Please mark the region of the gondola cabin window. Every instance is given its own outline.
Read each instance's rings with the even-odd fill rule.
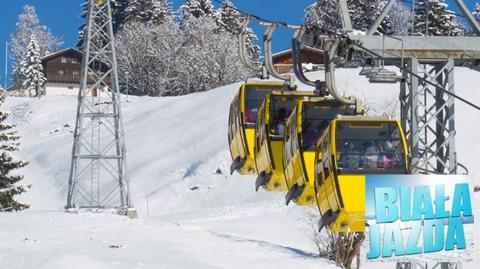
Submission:
[[[297,98],[294,96],[283,96],[283,97],[275,99],[275,102],[270,102],[270,116],[271,136],[270,136],[272,140],[282,140],[285,132],[286,122],[288,117],[292,112],[295,107]]]
[[[318,140],[323,134],[326,129],[330,123],[332,119],[336,118],[339,115],[349,114],[347,109],[340,107],[331,107],[326,104],[318,103],[310,102],[312,103],[304,103],[302,114],[302,129],[303,151],[315,151],[316,145]]]
[[[324,178],[323,172],[322,157],[322,149],[324,148],[324,144],[322,143],[318,148],[317,146],[317,150],[316,154],[315,159],[317,162],[315,164],[315,171],[316,175],[315,180],[315,192],[317,192],[319,186],[323,184]]]
[[[238,93],[232,102],[232,103],[230,107],[230,125],[232,130],[231,131],[230,136],[231,134],[231,138],[233,141],[233,136],[237,133],[240,128],[241,124],[241,118],[239,115],[240,112],[239,107],[239,97]]]
[[[292,139],[291,137],[292,145],[292,157],[294,156],[297,151],[299,147],[298,145],[299,141],[298,137],[297,118],[297,114],[295,113],[292,118],[291,129],[292,127]]]
[[[292,134],[291,129],[291,125],[288,125],[286,131],[284,140],[285,142],[284,146],[285,158],[284,163],[288,163],[291,159],[292,155],[292,145],[291,140]]]
[[[330,151],[328,135],[326,139],[325,138],[325,142],[322,146],[322,160],[323,174],[325,179],[329,177],[330,175],[330,163],[329,161]]]
[[[405,153],[399,127],[395,122],[343,122],[339,121],[336,126],[336,139],[337,163],[339,172],[344,174],[387,173],[393,174],[398,173],[404,173],[406,165]]]
[[[254,128],[257,117],[257,113],[265,98],[275,88],[267,86],[261,89],[260,86],[249,86],[247,85],[245,89],[245,100],[244,104],[245,104],[244,110],[245,116],[244,114],[246,126],[248,128]]]
[[[265,106],[262,106],[258,114],[257,124],[256,133],[256,149],[259,150],[261,146],[264,142],[265,137],[265,129],[268,127],[265,125],[264,118],[265,110]]]

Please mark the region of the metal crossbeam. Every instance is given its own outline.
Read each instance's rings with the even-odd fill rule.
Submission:
[[[84,53],[76,119],[68,193],[66,209],[80,208],[97,209],[115,209],[118,213],[126,214],[128,209],[132,208],[130,197],[126,166],[126,156],[123,126],[121,116],[119,86],[111,12],[111,0],[100,1],[96,0],[90,0],[88,4],[88,20],[85,32]]]
[[[474,59],[480,59],[480,37],[459,37],[437,36],[394,36],[394,38],[384,38],[381,36],[369,36],[349,35],[350,39],[361,43],[365,47],[381,55],[384,48],[384,58],[401,58],[402,50],[402,44],[404,51],[404,57],[415,57],[419,59],[440,59],[453,58],[457,64]],[[322,39],[319,36],[318,40]],[[308,44],[311,46],[315,44]]]

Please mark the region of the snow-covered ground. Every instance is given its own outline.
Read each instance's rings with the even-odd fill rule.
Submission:
[[[32,184],[32,188],[20,198],[31,205],[31,209],[18,213],[0,214],[0,268],[277,268],[336,268],[333,263],[316,256],[316,247],[312,240],[311,213],[313,209],[291,206],[285,207],[283,193],[254,192],[255,177],[228,175],[230,160],[227,143],[227,116],[229,104],[239,85],[235,84],[206,92],[180,97],[159,98],[141,97],[130,97],[130,102],[122,102],[128,154],[128,164],[133,200],[141,219],[130,220],[125,217],[109,214],[81,213],[77,215],[64,213],[72,143],[72,135],[77,99],[72,97],[46,97],[41,99],[9,98],[1,109],[12,111],[10,121],[16,124],[21,136],[22,150],[17,156],[31,162],[23,171],[25,177],[24,184]],[[457,101],[457,141],[459,161],[469,167],[471,176],[480,181],[480,167],[475,162],[480,148],[478,138],[480,119],[478,112]],[[354,70],[339,70],[337,74],[338,86],[349,94],[355,94],[379,110],[398,96],[398,85],[371,85]],[[478,73],[464,69],[455,74],[457,94],[467,97],[476,104],[480,104],[480,92],[477,88]],[[365,268],[393,268],[394,264],[369,264]],[[463,268],[478,268],[480,260],[475,263],[465,264]],[[479,205],[480,195],[476,193],[475,202]],[[475,259],[480,259],[480,255],[477,250]],[[214,173],[220,167],[222,174]]]

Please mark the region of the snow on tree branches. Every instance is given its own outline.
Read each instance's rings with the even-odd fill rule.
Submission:
[[[130,91],[134,94],[155,96],[180,95],[206,90],[238,81],[248,77],[252,74],[243,66],[238,57],[238,43],[236,38],[227,32],[218,32],[218,26],[212,18],[203,16],[199,18],[193,18],[181,27],[177,24],[171,22],[155,25],[132,22],[126,24],[123,30],[117,35],[117,52],[120,72],[129,74]]]
[[[392,7],[388,13],[390,21],[391,29],[391,33],[395,35],[408,35],[411,28],[412,14],[411,10],[406,8],[403,4],[396,0],[395,0]]]
[[[60,49],[64,42],[60,38],[53,36],[49,28],[43,25],[41,25],[34,7],[27,5],[23,7],[23,13],[19,15],[14,34],[11,35],[11,58],[15,69],[19,63],[23,58],[26,53],[32,35],[36,36],[39,46],[39,52],[41,57]]]
[[[241,21],[245,18],[237,16],[239,15],[234,6],[229,0],[225,0],[219,10],[218,15],[216,19],[217,23],[221,28],[235,36],[239,35],[239,30],[241,23]],[[258,41],[257,36],[253,32],[251,28],[247,28],[246,33],[247,45],[246,43],[247,52],[250,58],[251,62],[259,64],[261,51],[259,46],[254,43]]]
[[[199,18],[205,16],[216,18],[217,14],[210,0],[188,0],[178,9],[180,24],[184,24],[187,21],[192,18]]]
[[[447,9],[448,5],[442,0],[420,0],[414,10],[415,16],[414,21],[414,25],[412,30],[414,35],[431,36],[457,36],[462,34],[462,30],[456,20],[456,15]]]
[[[236,16],[236,12],[231,2],[226,0],[217,11],[209,0],[188,0],[179,9],[180,17],[176,20],[166,21],[156,24],[152,22],[134,21],[129,21],[117,35],[116,40],[118,61],[120,72],[128,75],[129,85],[131,94],[156,96],[179,95],[206,90],[238,81],[253,75],[251,71],[242,65],[238,55],[238,31],[243,18]],[[251,29],[247,29],[247,50],[252,61],[258,63],[260,56],[260,47],[255,44],[257,38]]]
[[[477,22],[480,23],[480,3],[476,3],[475,8],[475,9],[472,13],[472,14]]]
[[[19,75],[21,79],[21,86],[19,90],[21,96],[25,96],[25,90],[29,96],[36,96],[40,97],[42,93],[43,84],[47,81],[43,72],[43,67],[41,63],[39,46],[34,35],[31,35],[30,41],[27,52],[20,64]]]
[[[336,31],[342,28],[338,7],[337,0],[316,0],[314,3],[305,9],[304,23],[307,28],[308,32],[319,34],[324,34],[331,30]],[[378,17],[385,6],[385,2],[382,0],[347,0],[347,2],[352,23],[352,27],[357,30],[364,31],[368,30]],[[387,33],[390,31],[389,18],[387,15],[377,30],[381,33]]]
[[[19,168],[26,166],[28,162],[17,160],[15,160],[10,153],[18,150],[19,142],[18,144],[19,137],[13,127],[15,126],[4,123],[10,114],[0,111],[0,212],[18,211],[29,208],[29,205],[23,204],[17,201],[14,197],[27,191],[28,187],[17,185],[23,179],[23,175],[12,175],[11,172]],[[0,94],[0,107],[3,103],[5,98],[3,90]]]
[[[126,16],[125,14],[126,21],[147,22],[160,23],[173,20],[173,15],[172,6],[170,2],[163,0],[131,0],[125,10]]]
[[[113,30],[115,34],[122,29],[125,24],[130,21],[141,22],[149,22],[157,24],[174,20],[172,5],[168,0],[118,0],[112,3],[112,18]],[[82,50],[83,41],[85,32],[86,24],[81,25],[76,47]],[[80,16],[86,20],[88,10],[88,4],[89,0],[86,0],[82,5],[83,12]]]

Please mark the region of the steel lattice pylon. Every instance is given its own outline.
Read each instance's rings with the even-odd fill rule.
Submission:
[[[455,142],[455,128],[454,97],[445,93],[440,89],[424,82],[413,76],[409,76],[409,78],[401,84],[401,112],[402,124],[409,142],[410,148],[412,171],[414,173],[422,173],[453,174],[457,173],[457,166]],[[408,67],[411,71],[438,86],[454,93],[454,63],[452,58],[432,62],[423,62],[415,58],[409,60]]]
[[[133,206],[130,199],[126,165],[126,154],[120,104],[119,84],[115,51],[115,44],[112,25],[111,6],[110,0],[90,0],[88,4],[88,13],[83,46],[84,51],[79,94],[71,165],[66,210],[75,208],[106,209],[114,209],[121,213],[125,213]]]

